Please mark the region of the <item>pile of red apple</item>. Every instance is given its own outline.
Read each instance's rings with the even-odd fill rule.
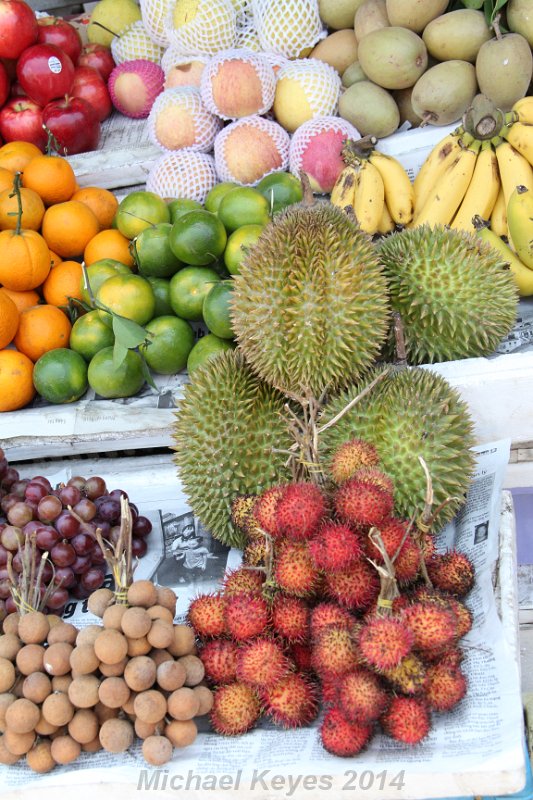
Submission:
[[[0,136],[4,142],[19,140],[31,142],[44,151],[48,143],[49,130],[55,139],[54,147],[61,155],[71,155],[96,149],[98,145],[101,122],[109,116],[113,108],[107,85],[108,78],[115,65],[110,48],[97,44],[83,44],[78,30],[65,19],[52,16],[37,18],[29,5],[23,0],[0,0]]]

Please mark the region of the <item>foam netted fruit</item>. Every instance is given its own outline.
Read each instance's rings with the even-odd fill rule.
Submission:
[[[474,235],[441,226],[422,225],[384,238],[377,247],[389,281],[392,308],[401,315],[408,363],[418,364],[490,355],[505,336],[511,331],[516,319],[518,296],[513,276],[499,254]],[[395,342],[389,342],[390,354]]]
[[[244,544],[244,536],[233,524],[231,518],[231,502],[237,494],[256,493],[288,476],[285,465],[286,456],[275,449],[289,447],[291,442],[282,414],[285,399],[281,394],[258,379],[235,350],[223,352],[196,369],[190,383],[185,388],[174,427],[175,459],[190,506],[214,537],[228,544],[239,546]]]
[[[392,478],[395,487],[394,498],[395,514],[409,519],[424,509],[427,482],[420,458],[426,463],[431,478],[434,500],[434,508],[451,499],[438,514],[435,524],[440,526],[453,517],[462,504],[471,479],[474,464],[472,422],[466,403],[460,399],[458,392],[441,376],[427,369],[417,368],[393,370],[389,372],[335,424],[321,433],[322,459],[326,461],[342,442],[356,436],[374,443],[380,457],[383,471]],[[374,379],[382,370],[374,372],[362,382],[339,394],[326,405],[322,421],[323,425],[334,417]]]
[[[261,693],[261,698],[266,713],[277,724],[287,728],[295,728],[307,725],[316,717],[318,710],[316,687],[309,678],[299,673],[292,672],[286,675]]]
[[[280,388],[294,392],[309,390],[318,395],[327,387],[341,384],[356,377],[374,361],[385,338],[389,319],[387,289],[382,270],[370,240],[345,213],[330,204],[293,205],[280,212],[248,252],[240,267],[240,274],[234,276],[235,290],[231,299],[233,329],[243,354],[256,372],[266,381]]]

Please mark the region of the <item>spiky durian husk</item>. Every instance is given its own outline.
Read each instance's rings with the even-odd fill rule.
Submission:
[[[399,312],[402,321],[408,364],[419,364],[490,355],[512,328],[516,318],[518,295],[512,274],[499,254],[474,235],[441,226],[425,225],[410,229],[383,238],[377,247],[389,282],[390,299],[393,310]],[[387,356],[393,356],[395,344],[391,335],[387,347]]]
[[[344,212],[328,203],[323,202],[312,205],[299,204],[285,209],[265,229],[258,242],[251,247],[234,280],[235,289],[231,300],[233,328],[238,342],[248,362],[262,378],[280,389],[298,393],[308,389],[317,396],[326,388],[354,378],[375,361],[385,339],[389,323],[389,309],[387,285],[378,258],[371,241]]]
[[[286,421],[282,414],[285,398],[277,391],[257,378],[247,365],[239,352],[231,350],[222,353],[195,370],[180,402],[174,426],[175,453],[174,457],[190,507],[215,538],[234,546],[243,547],[244,535],[231,522],[231,504],[236,495],[249,493],[256,494],[274,483],[290,479],[290,473],[284,465],[287,456],[273,449],[290,447],[291,442]]]
[[[333,452],[345,441],[357,437],[374,444],[380,457],[382,470],[393,479],[395,512],[398,516],[409,518],[423,510],[426,491],[426,478],[418,456],[426,462],[432,481],[435,509],[449,497],[454,498],[438,515],[437,526],[452,518],[464,501],[464,496],[469,486],[474,464],[472,422],[467,406],[460,398],[456,390],[441,376],[428,369],[414,367],[394,369],[333,425],[320,435],[320,452],[322,463],[329,463]],[[351,387],[330,400],[325,407],[321,423],[325,423],[339,412],[381,372],[380,368],[371,373],[360,385]]]

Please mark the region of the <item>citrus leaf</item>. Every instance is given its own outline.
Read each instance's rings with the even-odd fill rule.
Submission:
[[[158,388],[155,383],[150,369],[142,354],[140,352],[142,364],[142,371],[146,382],[154,389],[158,392]]]
[[[113,314],[113,330],[116,340],[124,347],[129,349],[137,347],[145,341],[147,337],[147,333],[144,328],[134,321]]]
[[[124,346],[119,342],[115,341],[113,348],[113,365],[114,369],[118,369],[124,361],[128,353],[128,348]]]
[[[482,8],[484,4],[484,0],[461,0],[463,1],[463,5],[467,8],[473,9],[477,9],[477,10]]]

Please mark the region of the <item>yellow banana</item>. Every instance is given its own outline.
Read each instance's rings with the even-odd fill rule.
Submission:
[[[367,160],[363,160],[357,170],[355,191],[353,207],[355,216],[362,230],[372,235],[376,233],[383,213],[384,201],[384,185],[380,174],[376,167]]]
[[[399,161],[393,157],[374,150],[369,158],[371,164],[375,166],[379,172],[383,181],[385,201],[392,220],[397,224],[405,225],[412,221],[414,210],[414,190],[406,171]]]
[[[477,158],[472,178],[461,204],[451,224],[451,228],[473,232],[473,224],[472,219],[476,214],[485,219],[489,219],[495,204],[501,186],[496,155],[489,142],[484,142]]]
[[[508,205],[510,197],[516,186],[523,185],[529,189],[533,189],[533,169],[529,162],[507,141],[503,141],[496,149],[496,154],[498,162],[498,166],[506,204]]]
[[[533,271],[533,190],[519,185],[512,193],[507,206],[507,214],[509,231],[516,254],[524,265]]]
[[[384,203],[382,215],[378,225],[377,232],[382,235],[385,235],[395,230],[395,223],[388,208],[386,200]]]
[[[533,96],[526,96],[517,101],[513,106],[512,110],[518,117],[518,122],[528,125],[533,125]]]
[[[503,189],[500,184],[500,188],[490,219],[490,226],[492,231],[498,236],[508,236],[507,213]]]
[[[461,149],[459,138],[458,134],[450,133],[439,142],[430,152],[414,179],[413,186],[415,197],[414,216],[418,213],[424,204],[430,192],[433,188],[439,176],[455,158]]]
[[[533,165],[533,124],[524,124],[520,121],[503,128],[502,133],[507,142],[527,160],[530,165]]]
[[[533,296],[533,271],[526,267],[514,252],[505,243],[496,232],[487,226],[484,226],[477,229],[477,234],[482,240],[500,253],[502,260],[508,263],[521,297]]]
[[[356,169],[352,166],[346,166],[342,170],[335,183],[331,192],[330,199],[332,204],[342,209],[348,206],[353,206],[356,175]]]
[[[440,224],[449,225],[461,203],[469,186],[476,164],[480,143],[475,141],[471,146],[462,148],[451,163],[440,176],[431,190],[425,203],[413,220],[412,226],[418,226],[426,223],[432,225]]]

